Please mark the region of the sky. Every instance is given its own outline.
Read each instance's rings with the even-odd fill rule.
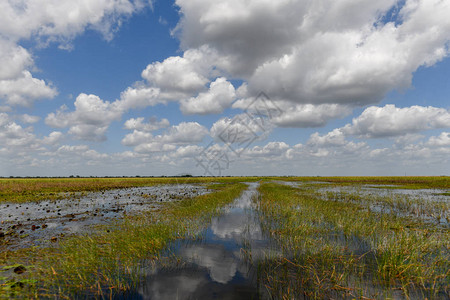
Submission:
[[[352,175],[450,175],[450,2],[443,0],[277,0],[75,0],[2,0],[0,4],[0,176],[169,176],[185,174],[222,176],[267,175],[327,176]]]

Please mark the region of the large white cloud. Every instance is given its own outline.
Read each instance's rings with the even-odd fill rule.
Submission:
[[[120,25],[123,19],[151,5],[151,1],[137,0],[132,1],[124,0],[82,0],[78,1],[64,0],[26,0],[22,1],[0,1],[0,101],[2,100],[9,106],[31,106],[36,99],[50,99],[56,96],[57,92],[54,87],[43,80],[33,77],[31,72],[34,71],[34,61],[30,51],[19,45],[21,41],[32,39],[37,41],[41,48],[52,42],[58,42],[61,48],[70,48],[72,39],[89,28],[101,32],[106,39],[111,39],[115,31]]]
[[[148,65],[141,73],[143,80],[136,82],[130,87],[121,93],[120,100],[117,101],[117,106],[124,111],[131,109],[142,108],[162,104],[166,104],[170,101],[181,101],[183,104],[182,108],[184,113],[198,113],[202,114],[213,113],[221,108],[225,106],[229,106],[229,95],[224,95],[224,91],[219,82],[210,84],[214,91],[206,92],[206,85],[210,82],[210,78],[219,76],[219,72],[214,70],[213,63],[215,56],[214,52],[205,46],[198,49],[192,49],[186,50],[182,56],[172,56],[160,62],[155,62]],[[218,103],[209,104],[209,108],[202,108],[200,103],[208,102],[208,97],[210,98],[214,96],[212,93],[218,93],[221,98]],[[201,97],[200,101],[194,101],[196,96]],[[200,95],[197,95],[201,92],[205,92]]]
[[[415,106],[399,108],[394,105],[386,105],[383,107],[377,107],[373,106],[364,110],[361,115],[353,119],[352,124],[349,124],[341,129],[344,133],[367,138],[379,138],[404,135],[410,133],[417,133],[425,130],[450,127],[450,111],[443,108]]]
[[[24,1],[1,1],[0,6],[0,32],[5,36],[15,39],[26,39],[34,36],[45,41],[49,40],[60,39],[64,42],[68,38],[72,38],[83,31],[88,27],[99,30],[104,34],[106,38],[110,38],[115,26],[119,26],[121,18],[129,16],[133,13],[141,9],[146,5],[151,5],[151,1],[146,1],[138,0],[134,1],[122,0],[82,0],[78,1],[64,0],[28,0]]]
[[[372,1],[337,1],[331,0],[309,1],[292,0],[272,1],[247,1],[229,0],[219,1],[197,0],[177,0],[176,4],[180,7],[182,18],[175,31],[180,38],[183,49],[207,47],[219,58],[214,60],[214,67],[247,81],[249,94],[254,96],[262,90],[275,100],[285,100],[299,104],[337,104],[353,106],[360,106],[378,102],[391,90],[408,88],[411,83],[412,74],[421,66],[430,66],[447,56],[450,37],[450,5],[447,1],[431,0],[409,0],[405,2],[392,0]],[[297,118],[294,114],[279,124],[287,126],[303,125],[295,120],[303,117],[301,112]],[[323,119],[331,119],[343,114],[331,114]]]

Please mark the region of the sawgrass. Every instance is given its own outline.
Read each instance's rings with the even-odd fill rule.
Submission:
[[[376,213],[357,203],[325,200],[309,189],[299,189],[267,182],[260,187],[261,197],[256,202],[262,226],[265,232],[277,242],[283,253],[282,257],[265,260],[259,264],[259,279],[273,297],[287,299],[304,297],[308,298],[365,297],[379,298],[394,297],[424,297],[439,298],[449,294],[450,288],[450,230],[390,214]]]

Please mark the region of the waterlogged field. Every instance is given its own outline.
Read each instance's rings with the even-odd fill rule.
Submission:
[[[450,179],[446,177],[263,177],[233,178],[163,178],[53,179],[0,179],[0,298],[45,298],[196,299],[220,298],[241,299],[327,299],[334,298],[405,299],[412,298],[445,299],[450,297]]]

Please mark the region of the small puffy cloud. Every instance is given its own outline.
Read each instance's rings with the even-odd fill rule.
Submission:
[[[177,149],[173,154],[173,157],[177,159],[182,158],[190,158],[198,156],[204,149],[205,148],[195,145],[190,145],[186,146],[182,146]]]
[[[4,113],[0,113],[0,139],[2,142],[2,146],[7,146],[9,151],[17,151],[15,150],[25,151],[38,146],[37,140],[35,136],[32,132],[32,127],[24,128],[10,119],[8,115]]]
[[[106,136],[106,132],[108,128],[108,126],[104,126],[85,124],[78,124],[70,127],[68,133],[73,135],[76,138],[82,140],[99,142],[107,140]]]
[[[38,116],[34,116],[26,114],[25,114],[21,116],[20,117],[21,121],[25,123],[30,124],[37,123],[41,118]]]
[[[143,108],[149,106],[153,106],[157,104],[166,103],[166,101],[160,98],[160,90],[156,88],[143,86],[142,84],[139,84],[134,87],[129,87],[123,92],[121,94],[120,100],[116,102],[117,107],[121,110],[125,111],[130,109]]]
[[[263,139],[269,134],[272,128],[272,124],[266,120],[245,114],[235,115],[233,118],[222,118],[213,124],[210,130],[210,135],[217,142],[236,144],[246,144],[252,141]]]
[[[131,146],[135,147],[135,151],[139,153],[147,153],[154,152],[171,151],[175,150],[177,146],[195,144],[200,142],[209,134],[208,130],[197,122],[183,122],[177,125],[169,127],[164,133],[154,136],[151,133],[134,129],[132,133],[126,135],[122,140],[122,144],[126,146]]]
[[[63,160],[67,161],[67,157],[71,159],[67,162],[70,165],[68,166],[79,167],[85,164],[88,165],[97,165],[103,163],[108,162],[111,157],[110,155],[103,153],[99,153],[98,151],[91,149],[86,145],[61,145],[53,155],[59,157],[60,161],[59,164]]]
[[[5,113],[0,113],[0,139],[2,142],[1,146],[4,146],[5,153],[10,154],[13,160],[15,160],[22,156],[28,156],[47,151],[46,147],[55,145],[62,139],[63,135],[61,132],[52,132],[47,136],[39,140],[33,132],[33,127],[23,127],[15,122],[12,117],[9,116]]]
[[[318,105],[306,104],[294,104],[294,105],[284,102],[279,105],[281,113],[273,118],[271,121],[279,127],[299,127],[303,128],[310,127],[321,127],[326,125],[329,120],[345,117],[351,113],[351,109],[348,105],[330,104],[322,104]]]
[[[230,107],[232,103],[236,97],[236,92],[232,84],[225,79],[224,77],[220,77],[210,84],[209,91],[201,93],[196,97],[194,97],[187,99],[182,99],[180,102],[180,107],[181,111],[185,114],[199,114],[203,115],[208,114],[217,114],[223,112],[226,108]]]
[[[151,133],[137,130],[135,130],[131,133],[126,135],[122,140],[122,144],[126,146],[135,146],[146,143],[152,140],[153,136]]]
[[[79,139],[95,141],[102,141],[106,139],[105,134],[109,125],[112,121],[116,121],[120,119],[123,113],[113,102],[113,104],[107,101],[104,101],[95,95],[89,95],[82,93],[76,99],[75,104],[75,111],[66,113],[67,107],[63,106],[58,112],[49,114],[45,120],[46,124],[52,127],[59,128],[70,127],[69,132]]]
[[[170,127],[167,132],[162,135],[155,136],[155,139],[159,140],[164,143],[181,144],[186,144],[197,143],[201,142],[204,138],[209,132],[205,127],[196,122],[183,122],[178,125]]]
[[[22,76],[22,72],[29,67],[32,67],[34,63],[30,54],[27,50],[22,47],[15,44],[10,41],[6,40],[0,38],[0,66],[2,66],[0,69],[0,81],[5,80],[12,80]]]
[[[426,145],[433,147],[450,147],[450,132],[443,132],[438,136],[433,136],[427,141]]]
[[[399,146],[410,144],[415,142],[425,137],[424,136],[424,135],[416,133],[407,133],[407,134],[395,137],[395,143],[398,147]]]
[[[346,144],[345,136],[341,129],[335,129],[334,130],[330,132],[323,136],[320,136],[320,134],[316,132],[311,135],[307,143],[307,145],[312,146],[324,147],[333,146],[342,146]]]
[[[258,146],[254,146],[254,147],[245,151],[245,155],[248,156],[254,157],[277,158],[283,158],[290,147],[286,143],[282,142],[269,142],[269,143],[262,147]]]
[[[44,138],[42,142],[45,144],[52,145],[54,145],[58,143],[63,137],[64,136],[63,133],[62,133],[58,131],[54,131],[50,133],[49,136],[45,137]]]
[[[120,118],[121,112],[116,109],[110,102],[101,100],[98,96],[94,95],[88,95],[83,93],[78,96],[74,104],[75,106],[75,111],[71,117],[75,119],[81,123],[85,124],[96,125],[102,125],[110,122],[113,120],[117,120]]]
[[[4,113],[0,113],[0,126],[2,126],[6,125],[9,121],[10,119],[8,114]]]
[[[383,107],[377,107],[373,106],[364,110],[361,115],[353,119],[352,124],[349,124],[342,128],[344,133],[367,138],[379,138],[397,136],[413,133],[417,133],[425,130],[450,127],[450,112],[442,108],[430,107],[414,106],[403,108],[398,108],[393,105],[387,105]]]
[[[132,130],[146,131],[147,132],[155,131],[162,128],[166,128],[171,124],[168,120],[164,118],[159,121],[158,121],[156,117],[151,117],[148,123],[144,123],[144,118],[140,117],[141,118],[132,118],[126,121],[124,125],[125,129]]]
[[[158,142],[150,142],[146,143],[140,144],[135,147],[135,151],[139,153],[144,153],[163,152],[167,152],[172,151],[176,149],[176,146],[171,144],[165,144]]]
[[[87,152],[89,149],[90,148],[86,145],[62,145],[64,146],[60,146],[57,151],[58,154],[72,154],[76,153],[77,154],[81,154]]]
[[[37,79],[33,77],[29,71],[23,71],[20,77],[12,79],[4,80],[0,80],[0,99],[4,98],[8,105],[15,106],[23,106],[27,107],[31,106],[34,100],[39,99],[49,99],[54,98],[57,94],[56,89],[46,84],[44,80]]]
[[[212,68],[211,63],[211,54],[208,48],[203,47],[199,49],[194,49],[185,51],[183,57],[177,56],[170,57],[161,62],[156,62],[148,65],[142,73],[142,77],[148,82],[149,86],[160,89],[160,98],[168,100],[177,100],[189,97],[196,94],[200,91],[204,89],[205,85],[209,82],[208,76],[209,76]]]

